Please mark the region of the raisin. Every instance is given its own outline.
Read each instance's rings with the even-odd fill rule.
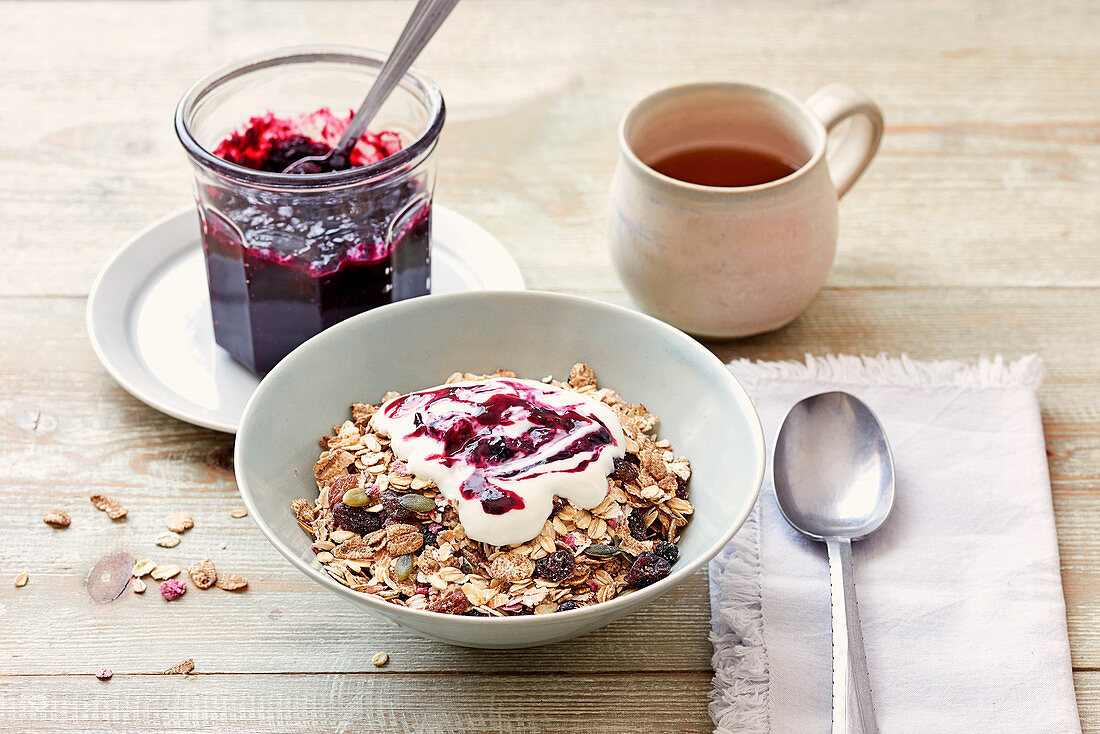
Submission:
[[[628,528],[631,535],[634,539],[641,541],[646,540],[649,534],[649,528],[645,521],[645,517],[646,511],[641,508],[634,508],[628,517]]]
[[[438,532],[430,530],[432,526],[422,526],[420,530],[423,537],[425,546],[438,546]]]
[[[362,535],[370,534],[380,529],[383,525],[383,516],[379,513],[372,513],[361,507],[352,507],[338,501],[332,508],[332,512],[335,523],[338,528]]]
[[[463,612],[461,616],[476,617],[487,617],[488,615],[476,609],[470,609],[469,611]]]
[[[406,521],[413,518],[416,515],[403,505],[400,500],[400,495],[390,490],[386,490],[381,493],[381,500],[386,514],[396,522]]]
[[[674,564],[678,558],[678,547],[673,543],[666,541],[661,541],[656,546],[653,551],[656,554],[666,559],[670,564]]]
[[[560,582],[568,578],[573,574],[575,566],[575,559],[570,551],[560,550],[535,561],[535,576],[554,582]]]
[[[440,598],[427,604],[425,608],[429,611],[447,614],[462,614],[470,609],[472,606],[463,592],[453,592],[445,596]]]
[[[612,477],[624,483],[630,483],[637,479],[638,475],[638,470],[636,466],[626,459],[616,457],[614,460],[614,468],[611,474]]]
[[[676,479],[677,484],[676,497],[680,499],[688,499],[689,493],[687,483],[682,479],[677,476]]]
[[[671,571],[671,564],[668,559],[648,551],[640,554],[631,566],[626,576],[626,585],[633,588],[639,588],[647,586],[668,576]]]
[[[579,608],[579,605],[573,601],[569,600],[561,603],[558,607],[557,611],[561,612],[573,610]]]

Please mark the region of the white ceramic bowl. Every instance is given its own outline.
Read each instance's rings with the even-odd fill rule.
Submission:
[[[319,334],[291,353],[268,374],[247,404],[236,437],[235,468],[239,490],[250,513],[269,540],[298,569],[324,587],[368,611],[430,638],[453,644],[485,648],[527,647],[560,641],[599,628],[651,602],[700,569],[740,528],[758,496],[765,464],[764,443],[758,417],[744,389],[706,348],[671,326],[634,311],[583,298],[541,292],[478,292],[411,299],[356,316]],[[406,392],[439,384],[455,371],[488,373],[504,367],[530,378],[566,378],[575,361],[592,365],[600,382],[631,402],[642,402],[661,419],[660,435],[691,460],[694,473],[689,485],[696,513],[681,535],[680,557],[668,578],[608,602],[561,613],[503,618],[453,616],[404,608],[345,588],[315,566],[309,538],[298,526],[289,506],[295,497],[317,497],[312,468],[318,453],[317,439],[348,418],[351,402],[378,400],[388,389]]]

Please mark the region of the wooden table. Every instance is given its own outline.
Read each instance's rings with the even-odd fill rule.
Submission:
[[[94,274],[111,252],[147,222],[190,202],[189,173],[170,124],[174,105],[186,86],[213,67],[268,47],[323,40],[387,48],[411,7],[409,2],[6,2],[0,10],[0,244],[5,260],[0,282],[0,479],[9,503],[0,520],[0,727],[12,731],[574,731],[707,731],[710,681],[707,588],[702,573],[643,612],[577,641],[529,651],[483,652],[431,644],[358,613],[290,568],[249,521],[229,517],[239,503],[231,471],[232,438],[167,418],[130,397],[99,367],[84,332],[85,298]],[[735,3],[724,0],[622,0],[615,2],[466,0],[421,62],[446,92],[450,113],[441,149],[438,200],[478,220],[506,244],[534,288],[567,291],[627,304],[604,247],[604,214],[619,115],[632,101],[661,86],[699,79],[743,79],[778,85],[804,97],[834,79],[852,82],[879,100],[889,123],[880,156],[841,207],[841,243],[829,284],[801,318],[781,332],[714,347],[720,357],[796,358],[806,353],[907,353],[919,359],[1041,353],[1049,371],[1041,392],[1078,696],[1085,728],[1100,732],[1100,265],[1097,250],[1100,171],[1100,98],[1096,93],[1100,6],[1091,2],[974,0]],[[81,584],[95,558],[119,547],[179,566],[206,555],[250,578],[247,594],[193,592],[169,606],[152,591],[105,605],[92,604]],[[197,525],[174,550],[152,546],[165,514],[192,511]],[[95,491],[117,497],[131,509],[128,521],[113,525],[86,500]],[[54,503],[71,508],[73,526],[52,531],[39,518]],[[183,658],[195,659],[194,678],[156,675]],[[369,657],[388,650],[389,666],[375,670]],[[116,673],[106,685],[91,675],[104,665]],[[31,581],[19,590],[11,582],[22,571]]]

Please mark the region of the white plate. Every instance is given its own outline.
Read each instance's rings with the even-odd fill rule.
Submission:
[[[108,260],[93,283],[87,306],[87,326],[93,348],[106,369],[124,389],[150,406],[186,422],[234,434],[245,405],[260,380],[215,344],[196,210],[192,207],[165,217],[138,233]],[[518,267],[500,243],[480,226],[444,206],[433,205],[431,282],[434,294],[484,290],[524,290],[524,282]]]

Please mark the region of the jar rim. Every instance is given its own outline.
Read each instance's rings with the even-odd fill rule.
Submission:
[[[201,78],[188,89],[178,103],[174,117],[177,135],[188,154],[208,168],[227,177],[249,184],[278,189],[300,189],[321,188],[357,183],[385,177],[404,168],[433,150],[445,120],[445,104],[439,87],[425,74],[415,67],[411,67],[398,84],[412,86],[428,103],[430,120],[426,128],[407,146],[380,161],[339,171],[310,174],[291,174],[255,170],[220,158],[198,143],[188,126],[188,116],[203,98],[223,84],[250,73],[278,65],[324,61],[353,63],[380,69],[388,55],[371,49],[345,45],[318,44],[286,47],[249,56],[222,67]]]

